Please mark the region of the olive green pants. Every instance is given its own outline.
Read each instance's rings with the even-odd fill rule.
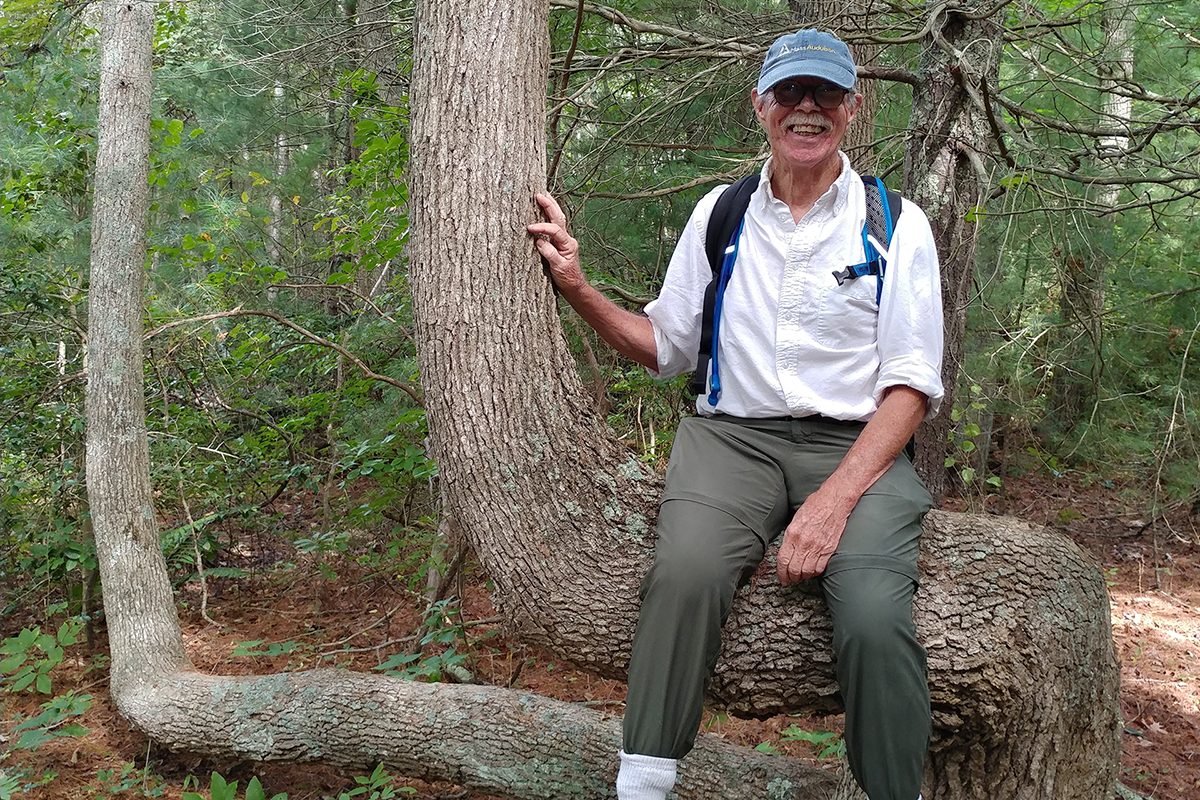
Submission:
[[[797,508],[835,470],[863,427],[819,418],[771,420],[700,417],[683,419],[673,445],[659,517],[655,561],[641,588],[642,605],[631,656],[623,748],[628,753],[679,759],[692,749],[701,719],[705,688],[719,653],[722,627],[730,612],[735,591],[755,572],[767,544],[781,534]],[[841,541],[820,580],[833,620],[837,676],[846,709],[845,738],[849,763],[857,781],[872,800],[914,800],[919,794],[930,730],[930,714],[924,649],[916,639],[910,603],[917,586],[917,562],[921,519],[931,506],[931,498],[903,454],[862,498],[851,515]]]

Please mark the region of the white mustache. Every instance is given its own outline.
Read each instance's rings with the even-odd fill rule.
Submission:
[[[817,127],[823,130],[828,130],[831,126],[828,120],[823,116],[819,114],[799,111],[794,111],[786,117],[782,125],[783,128],[788,128],[796,126],[806,126]]]

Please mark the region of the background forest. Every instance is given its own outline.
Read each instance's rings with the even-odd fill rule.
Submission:
[[[369,669],[431,680],[488,672],[471,656],[461,603],[471,554],[442,524],[437,466],[428,455],[406,261],[409,82],[414,43],[411,1],[193,0],[158,4],[155,21],[149,253],[145,289],[146,395],[153,479],[168,565],[191,625],[213,628],[209,606],[250,619],[240,603],[300,585],[312,614],[345,610],[344,589],[388,582],[411,605],[409,641],[388,658],[371,649]],[[995,513],[1027,513],[1029,485],[1100,491],[1136,527],[1200,515],[1200,218],[1200,7],[1191,0],[1022,1],[953,4],[997,26],[999,46],[964,50],[980,66],[987,125],[968,149],[981,193],[965,219],[976,243],[957,396],[937,446],[951,506]],[[105,665],[90,649],[104,619],[83,474],[90,228],[98,82],[98,12],[94,3],[4,0],[0,28],[0,567],[6,747],[0,798],[38,786],[55,797],[56,772],[27,754],[86,732],[77,724],[94,700],[59,683],[88,686]],[[653,297],[691,207],[708,191],[756,168],[766,153],[747,96],[767,44],[799,23],[837,21],[867,67],[872,117],[848,150],[857,166],[905,189],[914,71],[923,57],[921,31],[951,3],[867,2],[870,14],[828,16],[840,3],[758,0],[628,0],[609,7],[551,0],[552,66],[548,81],[549,185],[569,208],[592,280],[636,309]],[[645,463],[664,464],[676,423],[692,406],[680,381],[662,385],[606,349],[568,309],[562,318],[597,406]],[[321,661],[352,664],[354,647],[307,652],[303,630],[280,637],[252,622],[223,638],[234,656],[282,668]],[[91,796],[184,791],[196,784],[162,782],[144,760],[93,772]],[[1160,586],[1172,552],[1200,545],[1194,529],[1157,526],[1149,586]],[[1063,525],[1089,524],[1089,512],[1065,503],[1051,511]],[[350,783],[386,798],[390,776]],[[522,670],[510,652],[502,681],[516,686]],[[504,75],[492,86],[464,87],[464,95],[503,90]]]

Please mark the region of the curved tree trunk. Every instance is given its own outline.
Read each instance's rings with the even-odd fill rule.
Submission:
[[[649,563],[658,481],[595,418],[562,336],[552,293],[523,227],[534,215],[530,197],[542,180],[545,10],[540,0],[461,2],[420,9],[413,130],[415,224],[412,273],[431,432],[451,508],[495,583],[497,604],[525,638],[605,675],[623,675],[636,611],[636,588]],[[149,481],[141,381],[140,320],[145,161],[140,153],[127,165],[111,143],[143,148],[147,130],[104,133],[118,119],[145,121],[134,95],[149,97],[148,38],[144,74],[118,73],[116,65],[141,64],[142,54],[112,56],[112,32],[106,26],[102,103],[121,97],[115,113],[102,117],[91,310],[92,347],[88,399],[88,483],[112,649],[112,694],[120,711],[162,745],[216,756],[367,767],[378,762],[413,776],[439,778],[507,797],[611,798],[618,722],[590,710],[492,687],[431,686],[333,670],[244,678],[209,677],[194,672],[185,656],[155,527]],[[934,514],[927,525],[917,629],[928,646],[936,728],[926,798],[1096,799],[1112,782],[1117,757],[1116,672],[1103,580],[1069,540],[1013,521]],[[739,597],[713,685],[714,698],[743,713],[837,710],[826,612],[813,583],[785,590],[771,576],[770,555],[761,579]],[[682,765],[679,798],[811,798],[839,796],[829,774],[704,737]],[[105,8],[148,35],[148,17],[123,16],[144,5],[110,4]],[[129,201],[119,208],[100,202],[105,191]]]
[[[456,48],[464,22],[461,9],[443,19],[421,17],[413,92],[428,97],[455,97],[463,86],[482,86],[491,73],[522,76],[499,92],[477,94],[461,124],[447,121],[444,106],[417,104],[413,116],[414,219],[412,275],[421,369],[428,386],[427,414],[450,505],[496,586],[496,600],[511,626],[525,639],[605,675],[623,678],[637,607],[637,587],[647,566],[658,481],[611,435],[592,411],[554,314],[553,293],[523,228],[536,217],[531,198],[543,183],[543,75],[527,68],[530,51],[544,65],[542,25],[493,29],[502,57]],[[1107,599],[1098,573],[1068,542],[993,522],[975,542],[937,534],[955,528],[938,515],[927,550],[927,585],[917,615],[924,640],[930,643],[931,675],[938,706],[930,797],[1094,797],[1111,781],[1116,763],[1116,667],[1110,640]],[[838,710],[827,619],[815,584],[787,591],[768,576],[734,610],[710,694],[742,714]],[[950,143],[963,123],[980,135],[965,92],[956,93],[934,118],[946,123],[928,143],[929,174],[942,181],[932,214],[954,260],[945,278],[963,301],[975,242],[959,206],[977,204],[979,185],[968,159]],[[1035,683],[1032,674],[1053,650],[1052,663],[1071,666]],[[994,793],[1007,774],[1028,778],[1017,790]],[[1004,767],[975,782],[975,766]],[[1072,774],[1068,764],[1086,764],[1087,778]],[[490,121],[484,131],[466,123],[479,116]],[[999,709],[991,703],[998,691],[1010,696]],[[948,312],[960,324],[965,301]],[[1063,625],[1078,635],[1064,643]],[[1025,560],[1040,568],[1026,575]],[[489,20],[503,12],[480,10]]]
[[[104,0],[101,5],[101,61],[88,317],[88,380],[85,405],[87,489],[111,642],[131,642],[131,647],[113,647],[110,680],[114,698],[143,688],[157,676],[188,666],[162,551],[149,478],[149,460],[144,403],[142,341],[152,75],[151,53],[155,5],[147,0]]]

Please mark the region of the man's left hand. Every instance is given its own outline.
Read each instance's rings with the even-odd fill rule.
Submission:
[[[855,505],[835,496],[832,492],[817,490],[799,508],[785,531],[777,560],[777,571],[780,582],[784,586],[817,576],[824,572],[841,539],[849,516]]]

